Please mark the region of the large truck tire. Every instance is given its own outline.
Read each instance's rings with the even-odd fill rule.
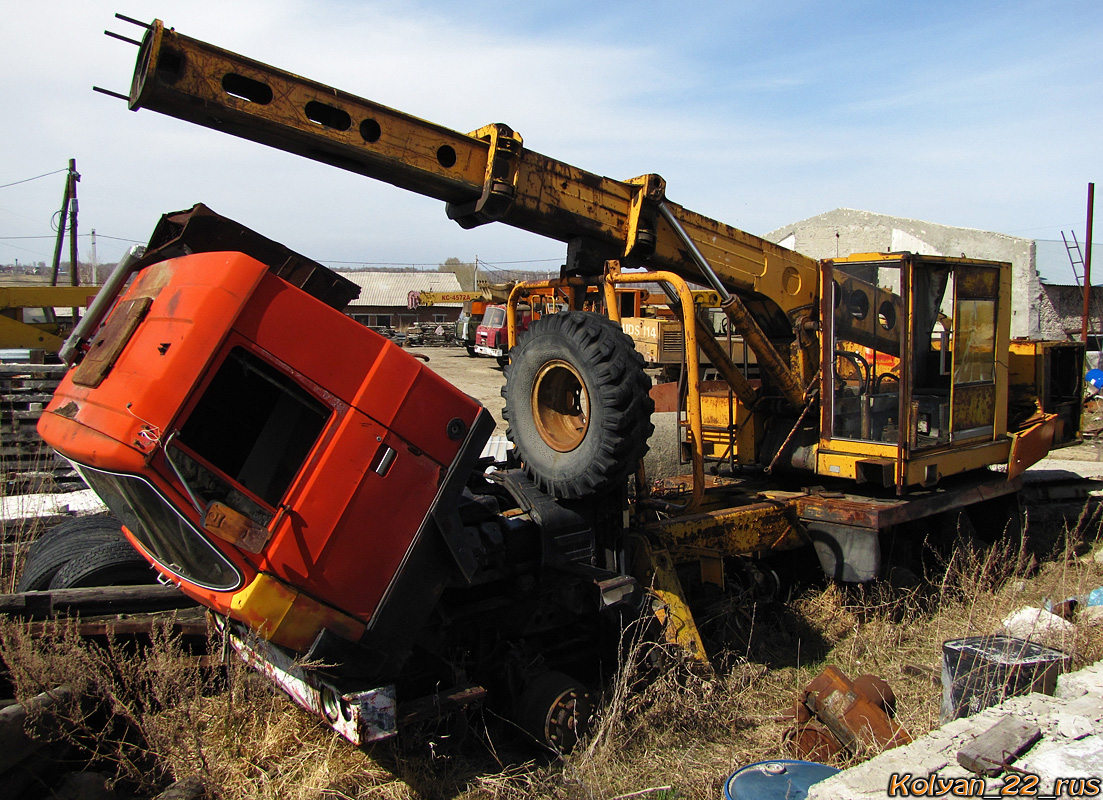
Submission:
[[[514,444],[527,474],[542,491],[562,499],[577,499],[611,489],[637,470],[653,428],[650,419],[654,404],[649,394],[651,382],[644,372],[643,358],[617,324],[602,315],[584,312],[564,312],[540,318],[511,352],[502,394],[506,401],[503,416],[507,423],[507,435]]]
[[[119,520],[112,516],[79,517],[62,522],[41,535],[31,543],[17,586],[18,592],[47,590],[57,573],[73,559],[102,544],[119,541],[126,542]]]
[[[55,574],[49,585],[51,590],[100,586],[123,586],[152,584],[156,582],[157,573],[145,558],[140,555],[126,539],[98,545],[73,558]]]

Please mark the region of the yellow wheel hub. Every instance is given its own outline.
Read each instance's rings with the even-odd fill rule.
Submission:
[[[561,360],[552,360],[543,365],[536,376],[532,390],[532,402],[533,416],[538,433],[547,445],[558,452],[568,452],[578,447],[586,436],[590,414],[590,400],[580,373],[568,362]]]

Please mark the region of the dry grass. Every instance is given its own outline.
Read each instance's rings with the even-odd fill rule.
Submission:
[[[594,733],[568,758],[538,757],[516,745],[519,738],[489,715],[472,719],[464,743],[452,747],[439,735],[427,745],[401,751],[390,744],[361,752],[274,692],[267,682],[234,663],[225,671],[203,671],[171,637],[161,633],[147,651],[137,654],[120,643],[89,645],[64,626],[48,639],[32,639],[20,623],[0,621],[0,650],[21,698],[63,683],[100,700],[111,714],[71,708],[72,737],[100,764],[109,764],[124,789],[148,794],[172,779],[198,775],[222,798],[461,798],[497,800],[543,797],[586,800],[630,795],[655,798],[716,798],[727,775],[748,762],[788,755],[784,739],[787,723],[778,719],[826,664],[836,665],[852,678],[867,671],[889,680],[898,698],[898,719],[916,736],[937,726],[941,688],[936,684],[944,640],[993,632],[1009,611],[1085,593],[1103,584],[1103,567],[1086,554],[1099,534],[1100,521],[1092,511],[1060,533],[1054,552],[1033,555],[1002,543],[986,549],[962,546],[948,558],[943,579],[928,589],[829,586],[807,591],[785,604],[739,600],[736,607],[715,606],[705,626],[728,642],[716,676],[705,676],[665,649],[637,641],[606,696]],[[1103,658],[1101,630],[1081,625],[1073,642],[1076,667]],[[928,669],[905,673],[906,664]]]
[[[35,521],[18,520],[12,521],[0,519],[0,593],[15,593],[29,544],[43,531],[43,526]]]

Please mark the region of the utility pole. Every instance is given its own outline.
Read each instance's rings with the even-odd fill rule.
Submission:
[[[96,238],[96,232],[94,228],[91,231],[91,264],[90,275],[92,283],[97,284],[102,283],[99,279],[98,270],[97,245]]]
[[[1088,331],[1088,323],[1090,312],[1090,306],[1091,283],[1090,277],[1092,244],[1093,213],[1094,199],[1094,182],[1089,182],[1088,189],[1086,230],[1086,250],[1084,258],[1084,276],[1083,307],[1081,341],[1087,343]]]
[[[81,179],[76,170],[75,159],[70,159],[66,180],[64,194],[58,224],[58,229],[53,258],[51,286],[58,286],[61,250],[64,239],[67,217],[70,230],[70,285],[79,285],[77,274],[77,208],[76,183]]]

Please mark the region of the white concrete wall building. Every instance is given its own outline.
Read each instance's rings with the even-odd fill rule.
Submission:
[[[1010,262],[1013,266],[1013,281],[1011,335],[1015,337],[1036,337],[1040,336],[1039,303],[1041,288],[1036,267],[1036,248],[1033,240],[980,230],[956,227],[851,209],[838,209],[775,229],[763,237],[815,259],[840,257],[855,253],[905,251],[928,255],[964,257]]]

